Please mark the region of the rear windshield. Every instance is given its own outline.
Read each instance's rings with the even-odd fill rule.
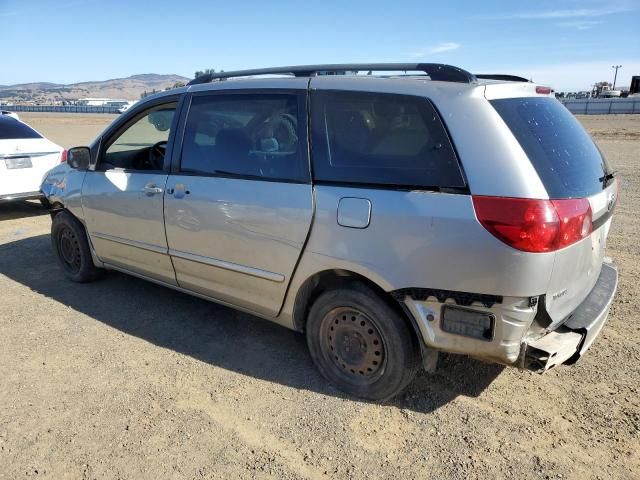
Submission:
[[[550,198],[556,199],[588,197],[602,190],[607,186],[608,176],[611,172],[605,159],[588,134],[574,116],[559,102],[552,98],[529,98],[492,99],[491,103],[509,127],[531,161],[545,187]]]
[[[24,139],[43,138],[36,131],[19,121],[7,116],[0,116],[0,140],[13,139]]]

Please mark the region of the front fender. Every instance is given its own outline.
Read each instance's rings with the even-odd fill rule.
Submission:
[[[87,171],[82,171],[71,168],[66,163],[62,163],[47,172],[43,179],[40,190],[53,208],[64,208],[70,211],[75,216],[82,221],[84,221],[81,202],[82,185]]]

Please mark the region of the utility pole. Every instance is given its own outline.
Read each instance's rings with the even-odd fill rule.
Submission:
[[[617,73],[619,68],[622,68],[622,65],[615,65],[611,67],[614,69],[615,69],[614,80],[612,90],[615,90],[617,77]]]

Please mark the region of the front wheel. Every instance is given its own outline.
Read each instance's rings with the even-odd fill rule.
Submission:
[[[406,320],[373,291],[364,285],[355,285],[325,292],[314,303],[310,312],[306,330],[307,340],[312,359],[322,374],[334,385],[349,394],[371,400],[386,400],[400,393],[414,377],[419,367],[419,346]]]
[[[66,210],[55,215],[53,219],[51,238],[54,251],[66,277],[75,282],[88,282],[96,279],[102,274],[103,270],[94,266],[92,257],[85,230],[82,224],[72,215]]]

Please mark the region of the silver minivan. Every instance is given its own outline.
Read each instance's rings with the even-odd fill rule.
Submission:
[[[304,66],[207,74],[182,87],[148,97],[117,118],[90,146],[69,149],[68,166],[52,170],[41,185],[52,209],[52,244],[66,276],[80,283],[98,278],[105,270],[116,270],[251,313],[304,333],[314,362],[328,380],[350,394],[374,400],[386,400],[404,389],[421,366],[433,371],[440,351],[456,353],[542,372],[579,359],[601,331],[617,287],[617,271],[605,257],[605,246],[616,201],[617,181],[602,154],[575,118],[554,98],[552,89],[509,75],[475,75],[456,67],[438,64],[308,65]]]

